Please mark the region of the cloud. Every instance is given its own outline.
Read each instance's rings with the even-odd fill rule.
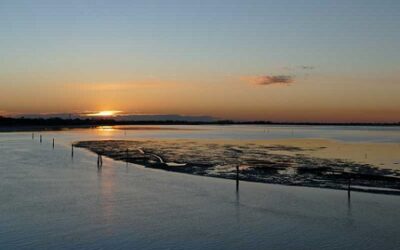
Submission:
[[[312,70],[316,67],[313,66],[303,65],[299,67],[303,70]]]
[[[259,76],[247,77],[243,78],[244,81],[257,85],[287,85],[294,82],[294,77],[289,75],[262,75],[264,76]]]
[[[283,67],[284,70],[291,71],[306,71],[315,69],[315,66],[307,65],[301,65],[299,66],[287,66]]]

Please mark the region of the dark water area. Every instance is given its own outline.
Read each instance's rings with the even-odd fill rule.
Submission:
[[[78,130],[54,132],[42,132],[43,140],[41,144],[37,133],[33,141],[30,133],[0,133],[0,249],[206,249],[385,249],[399,249],[400,196],[353,192],[349,198],[346,191],[242,182],[237,193],[235,181],[161,171],[103,158],[103,168],[97,169],[96,154],[75,147],[73,159],[71,155],[71,143],[81,140],[151,138],[229,137],[234,131],[215,131],[211,127],[205,135],[203,131],[137,131],[133,132],[109,128],[98,130]],[[370,141],[378,141],[381,131],[354,131],[355,137]],[[398,142],[398,137],[384,134],[380,140]],[[248,137],[252,137],[260,129],[250,127]],[[243,137],[247,134],[242,132],[236,137]],[[52,147],[52,138],[55,138],[55,148]]]

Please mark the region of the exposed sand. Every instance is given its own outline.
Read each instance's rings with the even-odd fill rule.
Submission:
[[[392,143],[350,143],[332,140],[322,139],[284,139],[280,140],[273,140],[253,141],[249,142],[265,145],[278,145],[299,147],[305,149],[311,149],[300,153],[310,156],[329,159],[339,159],[353,161],[359,163],[370,164],[382,168],[387,168],[400,170],[400,144]],[[274,153],[293,154],[293,152],[285,151],[277,151]],[[240,143],[249,143],[244,141]]]

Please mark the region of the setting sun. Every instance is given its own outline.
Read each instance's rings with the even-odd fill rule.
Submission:
[[[89,116],[112,116],[117,115],[115,114],[122,112],[120,111],[116,111],[109,110],[105,111],[100,111],[96,113],[93,113],[87,115]]]

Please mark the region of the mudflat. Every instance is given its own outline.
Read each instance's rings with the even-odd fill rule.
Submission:
[[[400,194],[400,168],[398,156],[400,151],[400,145],[393,143],[346,143],[333,140],[319,139],[248,140],[166,139],[161,140],[137,139],[133,140],[118,140],[84,141],[76,142],[75,146],[85,148],[97,154],[103,155],[114,159],[160,169],[191,174],[232,179],[237,178],[237,165],[239,169],[240,180],[290,185],[340,189],[347,189],[350,181],[352,190],[359,191],[394,194]]]

